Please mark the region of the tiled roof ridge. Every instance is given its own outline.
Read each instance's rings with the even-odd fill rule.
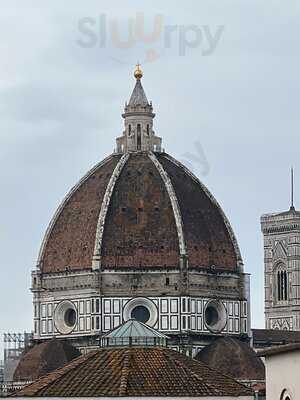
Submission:
[[[122,368],[121,375],[119,392],[119,396],[124,396],[127,394],[128,376],[129,378],[130,368],[130,363],[131,353],[130,349],[126,349],[124,353],[123,365]]]
[[[196,379],[201,382],[202,385],[206,387],[209,391],[213,392],[217,395],[221,395],[224,393],[214,387],[209,383],[205,382],[203,378],[197,373],[193,371],[190,371],[191,375]]]
[[[201,376],[200,377],[198,372],[194,372],[193,370],[188,368],[188,372],[201,383],[201,385],[206,387],[209,391],[214,393],[217,395],[223,394],[217,389],[212,387],[211,386],[211,385],[204,381],[204,380]],[[174,358],[174,363],[178,365],[181,368],[185,370],[187,369],[186,365],[184,364],[180,358],[176,358],[175,360]],[[166,356],[169,358],[172,356],[168,353],[166,353]],[[203,367],[205,365],[201,363]]]
[[[190,360],[189,360],[191,364],[197,364],[201,365],[201,367],[206,369],[214,373],[216,373],[230,380],[235,382],[238,387],[239,385],[241,390],[240,395],[244,394],[243,393],[243,391],[251,391],[251,389],[234,379],[232,376],[219,372],[212,368],[208,365],[201,361],[194,359]],[[197,373],[193,371],[189,368],[190,371],[193,376],[197,377],[197,379],[201,381],[202,379]],[[213,388],[213,390],[217,392],[218,395],[223,394],[217,389]],[[180,362],[177,357],[176,361],[179,361],[180,365],[181,365],[186,368],[186,366],[182,363],[181,359]],[[211,389],[211,385],[209,383],[205,383],[206,386],[210,389]]]
[[[85,355],[80,356],[72,361],[66,365],[54,371],[48,373],[42,377],[30,384],[26,386],[21,390],[14,393],[13,396],[19,397],[23,395],[23,389],[26,396],[36,395],[40,390],[44,390],[50,385],[57,379],[60,378],[70,371],[94,356],[98,353],[98,349],[94,351],[89,353]]]
[[[249,391],[249,390],[252,391],[248,387],[238,381],[230,375],[224,373],[219,372],[207,365],[201,361],[193,359],[193,361],[198,362],[196,363],[201,363],[203,367],[204,367],[211,371],[219,374],[231,380],[234,380],[237,386],[240,386],[241,392],[244,390]],[[243,394],[241,393],[240,393],[241,395]]]

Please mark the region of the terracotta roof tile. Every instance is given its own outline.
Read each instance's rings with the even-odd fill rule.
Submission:
[[[85,356],[80,357],[61,369],[47,375],[16,393],[15,396],[58,396],[78,397],[89,396],[93,397],[104,396],[218,396],[227,396],[251,395],[252,391],[234,380],[217,372],[200,362],[191,359],[170,349],[154,348],[128,348],[100,349]]]

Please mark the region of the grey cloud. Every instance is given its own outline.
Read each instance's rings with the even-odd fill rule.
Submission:
[[[184,8],[169,1],[149,3],[100,4],[97,0],[86,3],[74,1],[71,8],[56,0],[45,6],[36,1],[17,2],[12,0],[3,7],[0,28],[1,36],[6,39],[0,44],[2,60],[0,68],[0,136],[1,226],[0,241],[1,263],[0,298],[0,330],[31,330],[31,298],[28,290],[30,270],[34,265],[43,233],[58,203],[71,186],[95,163],[113,150],[115,137],[122,132],[122,108],[133,87],[132,64],[144,57],[148,47],[142,44],[124,52],[109,44],[104,48],[83,49],[76,44],[78,19],[88,16],[97,17],[102,13],[118,21],[122,30],[126,29],[127,18],[142,10],[150,27],[154,15],[163,14],[168,25],[225,25],[224,33],[212,56],[202,57],[197,48],[190,49],[184,57],[179,57],[175,44],[170,50],[157,47],[159,56],[155,62],[144,64],[144,85],[148,98],[152,99],[156,114],[155,129],[163,139],[166,150],[181,160],[185,153],[197,154],[197,142],[201,143],[209,168],[209,175],[202,176],[202,168],[192,156],[190,162],[194,170],[222,204],[236,231],[244,258],[246,270],[252,274],[253,326],[263,326],[263,258],[259,219],[261,213],[288,208],[288,167],[293,163],[297,174],[300,164],[297,150],[300,144],[298,103],[299,89],[298,73],[300,65],[296,44],[300,29],[296,22],[300,12],[298,3],[246,1],[233,7],[230,1],[188,2]]]

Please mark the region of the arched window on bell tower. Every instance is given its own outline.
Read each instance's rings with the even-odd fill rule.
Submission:
[[[141,126],[139,123],[137,126],[137,150],[141,150]]]
[[[129,124],[128,129],[128,135],[131,136],[131,124]]]
[[[280,265],[278,269],[277,270],[277,277],[276,281],[277,287],[276,293],[277,291],[277,301],[287,301],[288,299],[288,274],[286,270],[284,265]]]

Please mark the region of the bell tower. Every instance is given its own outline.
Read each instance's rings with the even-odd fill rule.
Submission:
[[[161,152],[161,138],[157,137],[153,129],[153,120],[155,116],[151,101],[149,104],[141,82],[143,74],[140,65],[137,64],[134,74],[136,81],[136,83],[128,104],[126,102],[124,112],[122,116],[124,119],[125,128],[122,136],[116,139],[117,145],[117,153],[123,153],[137,151],[150,151]]]
[[[293,191],[294,184],[293,179],[293,169],[291,175],[292,180],[291,191],[291,205],[289,210],[281,213],[266,214],[261,217],[261,226],[264,239],[264,265],[265,287],[265,324],[267,329],[294,330],[300,330],[300,211],[297,211],[294,206]]]

